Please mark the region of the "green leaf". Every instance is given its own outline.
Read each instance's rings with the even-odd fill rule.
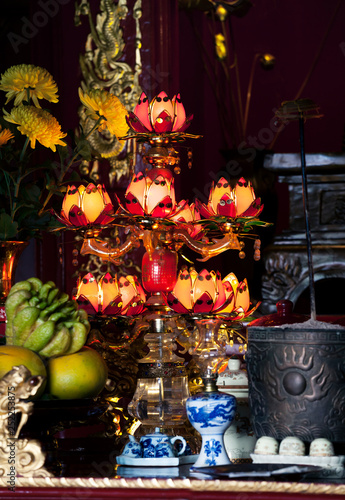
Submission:
[[[78,154],[88,161],[91,160],[92,156],[92,148],[90,144],[87,140],[83,139],[82,139],[78,141],[77,148]]]
[[[24,188],[23,186],[21,189],[21,193],[22,197],[26,202],[30,202],[34,204],[39,206],[39,205],[38,201],[41,193],[41,189],[35,184],[31,183],[33,184],[26,184]]]
[[[70,149],[66,146],[57,145],[57,149],[60,159],[61,164],[63,164],[66,159],[70,156]]]
[[[0,240],[10,240],[16,237],[17,236],[18,226],[17,222],[12,222],[11,218],[8,214],[4,213],[0,213]]]

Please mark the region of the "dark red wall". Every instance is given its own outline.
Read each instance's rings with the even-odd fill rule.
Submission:
[[[343,146],[345,110],[345,4],[340,0],[266,0],[254,1],[248,13],[242,17],[231,16],[231,24],[238,60],[242,99],[246,93],[253,59],[257,53],[268,52],[275,56],[276,64],[273,70],[265,71],[257,64],[254,79],[246,139],[265,149],[270,148],[274,109],[283,101],[302,97],[312,99],[319,104],[324,117],[306,123],[306,152],[340,152]],[[194,163],[191,171],[183,170],[178,184],[180,196],[192,200],[195,193],[203,193],[216,174],[227,165],[221,150],[237,149],[225,140],[212,90],[205,70],[196,36],[198,33],[212,60],[214,53],[209,20],[203,12],[178,10],[177,0],[144,0],[143,5],[143,67],[142,84],[151,96],[165,89],[171,96],[180,90],[186,110],[195,114],[189,132],[204,135],[200,140],[187,142],[193,147]],[[55,115],[60,121],[64,130],[75,127],[78,123],[77,110],[79,105],[77,91],[81,78],[78,57],[83,50],[88,30],[86,18],[78,29],[74,25],[74,0],[49,0],[57,8],[42,18],[42,4],[49,4],[48,0],[14,1],[2,0],[0,43],[2,48],[0,64],[1,73],[11,64],[28,63],[44,66],[54,75],[59,87],[60,103],[54,107]],[[295,152],[299,150],[297,124],[290,124],[276,139],[273,147],[275,152]],[[50,252],[43,252],[37,273],[46,276],[63,272],[58,265],[57,243],[54,242],[54,266]],[[267,202],[268,216],[275,211],[274,194]],[[252,173],[251,167],[244,163],[243,174]],[[182,162],[186,162],[186,151],[181,149]],[[223,93],[230,92],[225,81]],[[98,1],[91,4],[97,10]],[[275,182],[269,177],[268,183]],[[214,68],[218,65],[214,58]],[[226,115],[231,120],[231,112]],[[13,34],[17,37],[13,43]],[[306,82],[301,93],[301,87]]]

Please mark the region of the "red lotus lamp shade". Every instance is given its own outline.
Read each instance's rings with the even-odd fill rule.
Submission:
[[[263,209],[263,205],[261,203],[261,199],[256,197],[253,187],[250,181],[246,181],[243,177],[238,180],[235,187],[232,189],[228,180],[223,177],[215,184],[214,182],[211,188],[207,205],[202,203],[196,198],[196,205],[202,217],[207,218],[211,218],[217,216],[223,216],[232,218],[241,217],[257,217]]]
[[[142,284],[146,291],[151,293],[166,292],[172,291],[175,285],[177,277],[177,252],[164,248],[156,248],[150,255],[147,251],[142,258]]]
[[[158,134],[184,132],[188,127],[194,115],[187,116],[179,93],[170,100],[166,92],[161,92],[150,101],[144,91],[140,97],[139,101],[133,112],[130,112],[126,118],[128,125],[136,132],[141,133],[153,133]]]

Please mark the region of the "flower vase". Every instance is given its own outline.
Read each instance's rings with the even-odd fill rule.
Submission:
[[[24,249],[28,246],[28,242],[20,241],[0,241],[0,264],[1,268],[0,275],[0,338],[5,335],[6,324],[5,303],[11,288],[14,283],[15,273],[19,259]]]
[[[194,320],[199,332],[192,355],[200,369],[205,390],[188,398],[186,404],[187,415],[191,425],[201,434],[202,440],[200,454],[193,467],[200,467],[222,465],[226,465],[231,463],[227,454],[224,443],[224,433],[231,424],[236,414],[236,398],[229,394],[218,392],[216,383],[217,379],[217,370],[225,355],[225,343],[220,339],[218,334],[221,320],[214,317],[205,317]]]

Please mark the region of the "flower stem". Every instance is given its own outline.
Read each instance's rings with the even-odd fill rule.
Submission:
[[[19,195],[20,186],[22,179],[21,175],[19,175],[15,184],[15,189],[13,199],[13,204],[11,210],[11,216],[12,222],[14,222],[14,218],[17,210],[17,202]],[[21,169],[20,167],[20,171],[21,173]]]
[[[72,157],[64,169],[64,165],[61,165],[61,171],[59,176],[57,180],[58,185],[63,181],[64,177],[74,163],[75,163],[77,158],[79,154],[78,148],[77,148]],[[104,119],[104,117],[100,117],[86,135],[84,140],[87,140],[93,132],[97,129],[100,124]],[[54,192],[50,191],[49,192],[38,213],[39,217],[44,211]]]
[[[20,155],[19,161],[22,162],[26,151],[28,146],[29,141],[29,137],[26,137],[25,144],[24,142],[23,148]]]

